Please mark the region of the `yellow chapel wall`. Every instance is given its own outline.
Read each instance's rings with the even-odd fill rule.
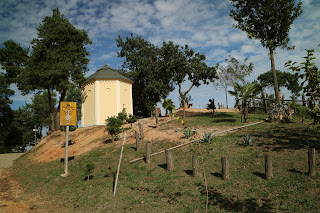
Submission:
[[[121,111],[124,108],[126,108],[126,112],[129,114],[133,114],[132,96],[132,84],[122,81],[120,81],[120,103]]]
[[[117,108],[117,80],[99,80],[99,96],[98,94],[99,102],[99,114],[96,125],[104,125],[107,118],[113,116],[117,116],[118,113]]]
[[[82,91],[82,126],[87,126],[94,125],[95,123],[95,86],[94,81],[92,81],[85,85],[85,86]]]

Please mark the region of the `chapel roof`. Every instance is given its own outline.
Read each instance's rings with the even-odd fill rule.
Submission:
[[[106,65],[104,65],[104,66],[100,68],[93,74],[88,77],[88,80],[95,79],[118,79],[128,81],[133,84],[133,81],[117,72],[117,70],[113,69]]]

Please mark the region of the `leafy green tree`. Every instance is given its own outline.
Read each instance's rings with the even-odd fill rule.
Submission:
[[[172,100],[173,99],[165,99],[163,104],[162,105],[165,110],[166,110],[166,114],[167,116],[167,111],[169,111],[171,120],[172,120],[173,116],[173,111],[176,109],[174,104]]]
[[[276,70],[276,73],[278,81],[278,87],[285,87],[289,90],[291,91],[292,95],[299,96],[299,92],[303,89],[302,88],[299,84],[298,79],[295,75],[288,72],[284,72],[282,71]],[[258,76],[258,79],[260,83],[261,88],[266,88],[264,87],[272,86],[274,82],[273,81],[273,77],[271,69],[270,71],[264,73]]]
[[[308,103],[309,113],[314,120],[314,124],[318,123],[320,120],[320,71],[319,69],[312,60],[316,58],[313,56],[314,50],[306,50],[307,52],[307,56],[303,57],[306,61],[299,64],[296,62],[288,61],[285,65],[291,69],[291,70],[296,72],[297,77],[303,80],[302,84],[304,93],[305,93],[308,98],[307,103]]]
[[[19,78],[17,77],[21,74],[20,73],[24,71],[25,65],[28,59],[28,49],[23,48],[12,40],[8,40],[3,43],[4,48],[0,48],[0,63],[2,67],[2,69],[6,71],[4,75],[7,81],[7,83],[17,83],[18,87],[21,88],[21,83]]]
[[[122,120],[117,117],[113,116],[106,119],[106,123],[107,127],[106,128],[109,133],[112,137],[112,143],[113,143],[117,135],[122,131],[121,127],[123,123],[123,120]]]
[[[191,90],[194,86],[199,87],[202,81],[203,84],[208,84],[213,81],[217,78],[216,71],[216,67],[210,67],[205,63],[206,57],[204,54],[196,53],[186,45],[183,47],[179,47],[179,45],[174,45],[172,41],[168,43],[164,42],[163,44],[163,48],[168,50],[166,51],[171,53],[171,57],[169,65],[169,69],[173,74],[172,80],[178,87],[179,96],[181,97],[184,102],[187,95]],[[190,87],[186,91],[182,91],[182,83],[186,81],[188,79],[191,83]],[[185,108],[183,111],[183,119],[185,119]],[[183,106],[186,105],[183,102]]]
[[[215,108],[216,109],[214,101],[214,99],[209,99],[209,104],[207,104],[207,109],[209,109],[207,110],[212,109],[212,113],[214,113]]]
[[[12,125],[14,117],[14,113],[10,106],[11,102],[10,98],[14,93],[15,92],[10,89],[9,88],[10,84],[7,79],[3,73],[0,73],[0,154],[8,152],[11,152],[11,150],[15,144],[10,138],[11,128],[12,130]]]
[[[129,114],[129,115],[126,119],[127,122],[130,123],[131,128],[132,128],[132,124],[136,122],[137,121],[137,117],[135,115]]]
[[[248,107],[248,103],[249,99],[255,97],[259,91],[259,86],[256,81],[252,83],[246,83],[243,85],[237,84],[239,83],[234,83],[234,91],[227,91],[232,95],[233,95],[242,99],[242,109],[244,118],[244,122],[247,123],[249,122],[249,118],[248,116],[249,112]]]
[[[231,0],[233,3],[234,9],[230,11],[230,15],[236,22],[235,27],[245,31],[250,39],[258,39],[264,47],[269,50],[271,64],[271,68],[273,76],[273,83],[276,99],[280,104],[281,100],[278,86],[276,70],[275,71],[274,55],[277,47],[287,48],[290,49],[288,46],[289,40],[289,33],[290,27],[294,20],[302,14],[301,3],[300,1],[295,7],[295,0],[265,0],[261,1],[253,0]]]
[[[225,66],[219,66],[218,79],[216,86],[221,87],[225,90],[226,102],[226,107],[228,110],[228,87],[233,85],[234,82],[239,82],[245,83],[245,77],[249,76],[252,73],[253,69],[253,64],[251,61],[248,65],[247,63],[248,59],[246,58],[242,63],[238,60],[232,56],[228,56],[230,57],[224,60],[228,64]]]
[[[164,59],[161,49],[147,41],[140,36],[134,37],[132,34],[124,40],[120,36],[116,39],[117,45],[122,49],[118,52],[118,56],[125,59],[123,66],[124,70],[121,73],[134,81],[133,88],[133,108],[134,114],[138,115],[148,116],[153,109],[157,102],[166,97],[174,88],[171,82],[172,75],[167,68]]]
[[[86,49],[86,45],[91,44],[91,42],[86,32],[83,30],[76,29],[63,14],[61,14],[59,8],[53,10],[52,16],[46,16],[39,27],[37,29],[37,38],[35,38],[31,41],[32,47],[32,51],[26,65],[25,71],[20,73],[19,78],[23,85],[24,94],[26,92],[39,90],[48,92],[48,104],[50,111],[51,125],[51,129],[55,130],[60,128],[59,119],[59,114],[60,106],[58,106],[56,114],[54,111],[52,95],[56,92],[60,95],[59,102],[64,101],[68,90],[73,87],[82,85],[87,80],[84,76],[87,69],[88,60],[89,53]]]

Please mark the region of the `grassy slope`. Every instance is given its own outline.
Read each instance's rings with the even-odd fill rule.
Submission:
[[[30,162],[28,157],[32,152],[21,158],[15,165],[15,174],[26,191],[23,198],[29,200],[34,197],[34,210],[41,209],[45,202],[47,211],[62,212],[123,212],[129,210],[133,212],[205,212],[206,194],[203,176],[196,178],[192,177],[191,155],[197,149],[201,154],[201,167],[208,182],[209,194],[209,212],[278,212],[282,211],[299,212],[317,212],[320,207],[320,180],[318,171],[316,178],[310,178],[306,175],[307,169],[307,153],[308,147],[313,146],[319,150],[319,132],[308,130],[309,124],[301,124],[297,118],[296,123],[284,124],[259,124],[228,135],[216,138],[216,144],[211,151],[207,144],[188,146],[174,150],[175,170],[171,172],[165,170],[165,159],[163,154],[153,157],[151,165],[147,165],[141,161],[130,165],[130,160],[143,155],[143,150],[136,152],[131,144],[125,147],[116,198],[112,197],[113,182],[120,152],[119,141],[117,145],[106,145],[89,153],[77,156],[69,164],[70,175],[66,178],[59,177],[63,172],[63,164],[58,161],[42,164]],[[217,113],[213,115],[196,116],[186,120],[186,124],[193,127],[206,126],[239,124],[239,114]],[[264,180],[264,157],[266,153],[272,153],[274,164],[274,178],[270,181]],[[229,157],[231,166],[231,178],[227,181],[221,180],[221,157]],[[154,152],[178,144],[174,142],[159,141],[152,144]],[[88,162],[94,162],[96,166],[91,180],[85,181],[85,167]],[[240,145],[244,134],[252,135],[254,142],[252,146],[245,147]],[[253,115],[251,121],[257,121],[266,115]],[[178,126],[178,122],[173,122],[167,125]],[[316,163],[319,169],[319,156]],[[163,129],[169,128],[163,125]]]

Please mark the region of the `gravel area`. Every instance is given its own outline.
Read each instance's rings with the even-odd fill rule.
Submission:
[[[20,157],[20,156],[24,154],[25,153],[9,153],[7,154],[0,154],[0,169],[5,169],[11,167],[13,163],[13,161]]]

